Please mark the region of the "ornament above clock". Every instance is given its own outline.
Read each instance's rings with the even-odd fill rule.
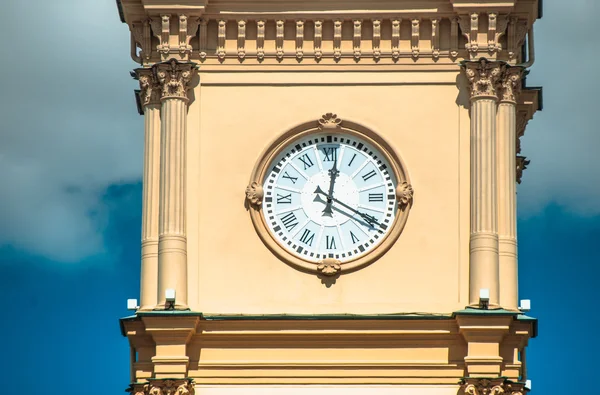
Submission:
[[[400,235],[406,223],[413,200],[413,190],[404,164],[389,144],[374,132],[360,125],[339,119],[336,114],[327,113],[318,120],[300,125],[280,136],[267,147],[254,168],[246,194],[251,219],[258,234],[267,247],[283,261],[300,270],[324,276],[335,276],[360,269],[372,263],[389,250]]]

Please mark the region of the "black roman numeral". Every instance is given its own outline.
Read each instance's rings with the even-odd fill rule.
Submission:
[[[305,170],[313,166],[314,164],[310,158],[308,154],[304,154],[303,156],[299,157],[299,160],[303,163],[304,167],[304,171]]]
[[[329,249],[336,249],[336,245],[334,236],[326,236],[326,248]]]
[[[323,147],[323,152],[325,156],[323,160],[323,162],[333,162],[337,160],[337,147]]]
[[[366,181],[375,176],[376,174],[375,170],[371,170],[371,171],[363,175],[362,176],[363,180]]]
[[[369,193],[369,202],[383,202],[383,193]]]
[[[281,220],[283,224],[289,233],[292,229],[293,229],[298,225],[298,221],[294,213],[290,212],[281,218]]]
[[[354,154],[352,158],[348,164],[348,166],[349,168],[352,164],[357,155],[358,154]]]
[[[315,233],[310,232],[310,230],[306,229],[305,229],[300,239],[300,241],[310,246],[312,246],[313,238],[314,240]]]
[[[288,174],[288,172],[285,172],[282,178],[291,180],[294,185],[298,179],[298,177],[293,177]]]
[[[291,204],[292,200],[291,193],[287,195],[285,195],[277,194],[277,203],[280,204]]]
[[[354,234],[351,230],[350,232],[351,238],[353,244],[356,244],[359,240]]]

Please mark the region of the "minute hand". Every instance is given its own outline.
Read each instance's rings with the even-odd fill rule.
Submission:
[[[362,218],[368,223],[371,225],[374,224],[381,226],[381,225],[377,220],[376,218],[365,213],[359,211],[333,197],[330,197],[331,200],[337,203],[341,206],[357,214]],[[325,195],[327,196],[327,194],[318,186],[314,193]]]

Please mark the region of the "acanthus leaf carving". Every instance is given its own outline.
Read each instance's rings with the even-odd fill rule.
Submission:
[[[501,95],[500,100],[505,102],[509,102],[516,103],[517,99],[522,87],[522,76],[524,71],[522,67],[514,66],[504,66],[502,72],[500,82],[500,93]]]
[[[262,185],[257,182],[253,182],[247,186],[245,191],[247,200],[250,206],[258,210],[262,205],[264,194],[264,190]]]
[[[148,384],[147,389],[148,387],[147,394],[150,395],[194,395],[195,392],[193,380],[189,379],[166,379],[164,380],[153,380]]]
[[[140,86],[140,97],[142,105],[143,106],[151,105],[160,103],[161,89],[156,74],[152,68],[143,68],[141,69],[136,69],[135,73],[138,79]]]
[[[196,70],[195,65],[196,64],[179,62],[172,58],[169,62],[160,63],[155,65],[157,79],[161,86],[161,98],[176,98],[188,101],[187,93],[189,89],[189,84]]]
[[[396,191],[396,195],[398,202],[399,208],[403,209],[412,204],[414,193],[413,187],[407,182],[403,182],[397,186]]]
[[[470,395],[498,395],[505,394],[504,388],[503,388],[505,380],[503,379],[487,379],[469,378],[465,379],[463,383],[464,393]]]
[[[341,127],[342,119],[338,118],[337,114],[331,113],[325,113],[318,121],[319,125],[319,129],[323,130],[326,129],[338,129]]]
[[[500,62],[491,62],[484,58],[479,59],[481,60],[465,62],[464,66],[465,72],[469,82],[471,90],[471,98],[484,97],[496,97],[497,88],[497,83],[500,77],[501,71]]]

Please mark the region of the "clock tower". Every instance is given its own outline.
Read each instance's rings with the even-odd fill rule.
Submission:
[[[141,65],[132,74],[141,84],[135,96],[144,121],[143,209],[140,308],[120,323],[131,348],[131,392],[135,394],[339,394],[372,392],[388,395],[525,394],[526,389],[526,346],[536,334],[537,322],[519,309],[516,222],[516,186],[528,161],[520,155],[519,140],[541,102],[541,89],[527,87],[525,77],[534,60],[533,23],[541,15],[538,0],[477,1],[449,0],[400,1],[396,0],[285,0],[118,0],[119,15],[131,30],[131,57]]]

